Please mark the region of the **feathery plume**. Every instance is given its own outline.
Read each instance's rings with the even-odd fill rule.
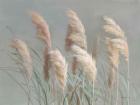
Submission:
[[[120,38],[124,38],[124,32],[120,27],[117,23],[116,25],[116,22],[112,19],[106,16],[105,15],[104,19],[106,23],[107,24],[103,26],[105,27],[103,27],[106,33],[107,32],[111,34],[115,35],[115,37]]]
[[[81,68],[89,80],[93,81],[94,82],[95,81],[97,72],[96,63],[95,59],[93,59],[91,55],[89,55],[86,51],[75,45],[72,46],[72,50],[74,53],[74,55],[73,55],[76,59],[78,63],[78,67]]]
[[[24,41],[18,39],[14,39],[13,41],[12,39],[11,47],[15,48],[18,52],[21,57],[23,64],[23,65],[25,69],[25,73],[29,81],[31,79],[33,67],[32,69],[32,60],[30,54],[30,53],[26,44]]]
[[[75,12],[71,10],[70,9],[67,13],[67,14],[69,18],[68,30],[67,35],[65,42],[65,47],[67,51],[72,49],[71,48],[71,47],[73,44],[79,46],[81,48],[86,50],[87,48],[87,44],[86,40],[85,29],[81,21],[77,15],[76,12]],[[76,58],[73,58],[72,65],[72,70],[73,74],[76,74],[77,63]]]
[[[108,51],[109,58],[110,68],[108,79],[108,84],[110,88],[112,87],[115,81],[115,72],[117,71],[114,71],[118,69],[119,59],[119,49],[115,46],[114,45],[110,38],[106,38],[106,42]]]
[[[53,70],[55,74],[56,75],[51,75],[52,77],[56,76],[55,77],[59,82],[62,89],[64,89],[66,84],[67,78],[67,64],[64,57],[62,55],[60,51],[58,50],[52,50],[47,53],[47,58],[48,60],[44,63],[47,63],[47,69],[44,69],[48,71],[46,71],[44,72],[47,73],[46,75],[48,75],[48,72],[49,69],[52,69],[49,71]]]
[[[114,45],[115,46],[117,46],[115,47],[119,49],[121,54],[125,57],[126,62],[128,62],[129,58],[129,53],[127,41],[122,39],[113,39],[111,40]]]
[[[119,61],[120,52],[125,58],[126,62],[128,62],[129,58],[129,54],[127,40],[126,42],[125,34],[124,32],[118,24],[112,19],[108,17],[104,17],[104,19],[106,23],[106,25],[104,25],[104,28],[105,32],[110,33],[108,34],[113,34],[114,36],[114,38],[107,38],[106,42],[107,40],[107,43],[108,51],[110,64],[111,68],[110,66],[109,81],[108,80],[109,84],[109,88],[110,86],[111,88],[114,83],[115,77],[115,73],[114,69],[115,71],[118,67]]]
[[[33,25],[34,23],[37,29],[37,33],[39,38],[41,39],[47,44],[48,48],[51,48],[51,39],[48,25],[46,21],[45,21],[41,15],[36,12],[32,12],[29,14],[31,14]]]
[[[110,38],[106,38],[106,42],[108,51],[109,59],[113,66],[117,68],[118,68],[119,60],[119,50],[114,44]]]
[[[75,12],[71,10],[70,9],[67,13],[67,14],[69,18],[68,31],[67,36],[65,41],[66,45],[65,44],[66,50],[70,50],[72,45],[74,44],[82,48],[83,49],[87,49],[87,45],[85,31],[84,27],[81,21]]]

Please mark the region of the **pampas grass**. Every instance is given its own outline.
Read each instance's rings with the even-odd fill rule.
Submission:
[[[87,49],[87,44],[85,32],[85,29],[82,23],[77,14],[77,13],[72,10],[69,10],[67,13],[68,18],[69,16],[69,22],[68,26],[67,35],[65,41],[65,45],[66,51],[71,51],[71,47],[72,45],[76,45],[85,50]],[[77,64],[76,58],[73,58],[72,65],[72,70],[73,74],[76,74],[76,69],[78,62]]]
[[[53,50],[48,53],[48,57],[49,55],[48,60],[50,65],[49,69],[53,70],[55,74],[50,75],[53,77],[51,78],[55,78],[56,76],[56,78],[59,82],[60,83],[60,87],[64,90],[65,86],[66,86],[67,76],[67,64],[64,57],[62,55],[60,51],[56,49],[57,50]]]
[[[30,54],[30,53],[27,46],[25,42],[19,39],[13,39],[11,43],[11,47],[15,48],[18,52],[21,57],[22,61],[22,65],[23,65],[25,69],[24,73],[25,71],[26,77],[26,79],[27,77],[29,81],[30,80],[32,76],[32,69],[33,71],[32,64],[32,60]]]
[[[51,39],[48,25],[47,23],[41,15],[36,12],[32,12],[34,11],[30,12],[30,13],[32,17],[32,21],[36,27],[37,31],[38,37],[42,40],[47,44],[48,48],[51,48]]]
[[[126,39],[124,35],[124,31],[120,28],[120,26],[116,24],[116,22],[112,19],[108,17],[104,17],[104,19],[107,25],[104,25],[104,28],[105,32],[110,33],[108,34],[113,34],[115,38],[111,39],[107,39],[110,40],[110,43],[107,45],[108,47],[109,56],[112,56],[114,53],[114,57],[116,57],[114,60],[113,58],[111,62],[113,63],[113,65],[117,65],[114,67],[118,66],[119,62],[119,57],[120,53],[119,55],[120,52],[123,56],[124,55],[126,62],[128,62],[129,53],[128,50],[128,45],[125,39]],[[111,46],[113,47],[115,48],[111,48]]]
[[[83,49],[87,49],[87,45],[85,31],[84,27],[81,21],[77,15],[76,12],[72,11],[74,10],[69,10],[67,13],[67,14],[69,18],[68,30],[67,35],[65,42],[66,44],[65,46],[66,50],[70,50],[72,45],[74,44],[82,48]]]
[[[34,12],[31,12],[32,20],[32,22],[36,25],[39,38],[40,38],[47,43],[48,47],[45,47],[44,56],[45,60],[44,67],[44,71],[45,79],[48,79],[49,75],[49,69],[53,69],[55,72],[57,78],[61,85],[61,88],[64,89],[66,83],[67,71],[67,66],[66,62],[64,58],[60,52],[59,50],[50,50],[49,52],[49,48],[51,48],[51,39],[49,29],[47,24],[43,18],[44,17],[41,17],[38,13]],[[54,75],[55,74],[51,75],[54,76]]]
[[[72,46],[72,50],[74,53],[73,57],[74,56],[76,58],[76,62],[77,61],[79,66],[83,71],[86,75],[88,79],[94,82],[95,82],[96,78],[97,70],[96,66],[96,62],[95,59],[93,59],[91,55],[89,55],[86,51],[75,45]]]
[[[110,40],[113,42],[114,46],[116,46],[116,48],[118,48],[120,52],[120,54],[121,54],[125,57],[125,61],[128,62],[129,58],[129,53],[127,41],[122,39],[114,39]]]
[[[18,53],[18,55],[19,55],[21,59],[20,58],[21,62],[22,63],[20,63],[22,67],[22,71],[21,71],[25,81],[25,84],[28,90],[26,90],[28,91],[24,90],[27,95],[28,99],[28,104],[30,104],[30,99],[31,101],[30,94],[30,89],[29,84],[31,80],[33,72],[32,61],[32,60],[27,44],[25,42],[19,39],[13,39],[10,45],[11,45],[11,47],[16,49]],[[22,85],[16,81],[20,86],[21,87],[24,89]],[[13,79],[15,80],[12,76],[8,73],[12,78]]]
[[[104,19],[106,23],[107,24],[103,26],[105,27],[103,27],[105,31],[106,32],[115,36],[112,36],[115,38],[110,39],[111,45],[114,46],[115,50],[116,51],[113,52],[113,50],[111,53],[111,49],[109,47],[108,50],[110,53],[109,53],[109,57],[112,57],[110,56],[111,54],[112,53],[112,55],[114,54],[114,58],[115,56],[118,58],[112,60],[116,61],[116,64],[118,67],[119,57],[121,53],[125,58],[126,63],[127,61],[128,67],[128,73],[127,75],[129,79],[129,54],[128,45],[126,39],[125,34],[124,32],[116,22],[112,19],[108,17],[104,17]],[[119,80],[119,76],[117,72],[117,94],[116,105],[118,104],[118,88],[119,82],[118,84]],[[111,78],[114,76],[111,76],[114,75],[114,71],[113,73],[111,68],[109,78]],[[128,105],[129,105],[129,81],[128,83]],[[116,54],[114,53],[115,52],[116,52],[117,49],[117,52]],[[109,79],[109,83],[110,83],[110,79]],[[113,78],[112,81],[114,80]],[[112,75],[110,74],[112,73]],[[117,59],[117,62],[116,60]],[[112,62],[113,64],[113,61]]]
[[[12,40],[11,46],[16,49],[21,59],[17,59],[22,62],[21,63],[23,68],[26,75],[26,79],[30,80],[27,87],[29,91],[26,91],[26,93],[29,92],[28,101],[29,99],[28,105],[33,105],[37,103],[39,105],[96,105],[100,104],[109,105],[115,105],[113,104],[119,105],[119,90],[122,91],[124,90],[121,90],[123,86],[119,85],[119,75],[120,77],[119,70],[120,56],[124,57],[125,61],[128,65],[128,74],[127,72],[128,80],[127,79],[128,87],[127,86],[128,93],[128,97],[130,96],[129,93],[129,52],[127,40],[124,32],[118,24],[114,20],[109,17],[104,17],[105,25],[103,26],[105,33],[112,36],[105,36],[105,44],[107,47],[107,51],[106,58],[108,56],[109,74],[106,73],[107,68],[100,68],[100,61],[99,66],[97,61],[100,56],[103,62],[104,60],[100,54],[98,53],[100,49],[99,50],[98,39],[96,48],[92,52],[92,54],[88,53],[87,37],[85,33],[85,28],[80,19],[75,11],[70,10],[67,12],[68,20],[69,20],[68,25],[67,33],[65,41],[65,48],[67,52],[71,52],[68,58],[72,58],[72,67],[69,68],[68,66],[71,62],[68,62],[62,52],[57,48],[53,48],[50,31],[47,23],[43,17],[38,13],[34,11],[30,12],[32,19],[32,23],[35,25],[38,38],[45,42],[44,47],[44,52],[43,50],[40,56],[35,49],[31,48],[30,50],[33,55],[32,59],[36,56],[40,58],[44,59],[44,61],[40,60],[38,65],[33,65],[36,67],[32,67],[33,63],[31,57],[29,50],[26,43],[20,39],[16,39]],[[23,83],[17,82],[17,79],[16,83],[20,84],[23,89],[25,88]],[[100,69],[103,69],[104,74],[100,72]],[[106,80],[106,76],[108,76],[108,80]],[[129,97],[128,99],[128,105],[129,105]],[[97,70],[99,71],[97,74]]]
[[[45,47],[44,56],[45,60],[44,58],[44,74],[45,79],[48,79],[49,77],[49,71],[51,72],[53,70],[55,74],[51,74],[51,76],[53,79],[55,75],[57,79],[60,83],[60,87],[63,89],[65,88],[67,75],[67,65],[65,59],[62,55],[59,50],[51,50],[51,38],[48,26],[45,20],[36,12],[31,12],[32,20],[32,21],[36,26],[38,34],[38,37],[44,41],[47,45],[47,47]]]
[[[108,51],[109,63],[110,67],[110,71],[108,79],[108,84],[110,88],[114,85],[115,77],[116,70],[118,69],[119,59],[119,49],[115,47],[113,43],[110,38],[107,38],[106,40]]]
[[[104,16],[104,19],[106,23],[106,25],[104,25],[104,28],[105,32],[109,33],[115,36],[115,37],[122,38],[124,37],[124,32],[116,22],[112,19],[110,17]]]

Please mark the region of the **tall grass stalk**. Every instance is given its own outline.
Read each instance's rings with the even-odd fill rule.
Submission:
[[[119,99],[118,101],[119,95],[119,73],[117,73],[120,71],[116,70],[117,71],[119,71],[117,72],[116,73],[116,105],[118,105],[118,103]]]
[[[82,90],[85,88],[85,77],[84,79],[85,76],[83,72],[82,84]],[[82,91],[82,99],[81,98],[82,102],[83,104],[84,102],[84,96]]]
[[[129,58],[128,59],[128,64],[127,62],[128,67],[127,76],[127,80],[128,88],[127,86],[128,90],[128,105],[130,105],[130,71]]]
[[[92,82],[92,105],[94,105],[94,82]]]

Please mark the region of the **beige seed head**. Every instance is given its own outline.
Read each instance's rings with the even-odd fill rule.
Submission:
[[[83,25],[76,12],[72,10],[69,10],[67,13],[68,18],[69,16],[69,26],[71,27],[71,31],[81,33],[85,33],[85,29]]]
[[[106,38],[107,49],[108,51],[109,62],[110,66],[108,80],[108,84],[110,88],[113,87],[115,79],[115,77],[116,73],[115,72],[117,71],[114,71],[118,69],[119,61],[119,49],[115,46],[114,45],[114,44],[111,40],[110,38]]]
[[[113,39],[111,40],[114,46],[117,46],[115,47],[119,49],[121,54],[125,57],[126,62],[128,62],[129,58],[129,53],[127,41],[122,39]]]
[[[123,56],[124,55],[126,62],[128,62],[129,58],[128,44],[127,43],[124,32],[116,22],[112,19],[108,17],[104,17],[104,19],[106,23],[106,25],[104,25],[104,29],[107,33],[112,34],[116,37],[114,39],[112,38],[107,38],[106,41],[108,49],[109,60],[110,64],[110,69],[108,81],[109,87],[112,87],[114,83],[115,79],[115,73],[118,68],[119,60],[120,52]]]
[[[48,76],[48,71],[49,70],[50,72],[50,70],[54,70],[55,74],[50,76],[54,77],[54,75],[59,82],[62,89],[64,89],[66,84],[67,78],[67,64],[64,57],[62,55],[60,51],[58,50],[52,50],[50,51],[49,51],[47,55],[48,55],[47,60],[47,69],[49,69],[46,71],[44,72],[47,72],[46,76],[47,74]]]
[[[32,75],[32,69],[33,71],[32,64],[32,60],[30,54],[30,53],[26,44],[24,41],[18,39],[14,39],[13,41],[12,39],[11,47],[15,48],[18,52],[21,57],[25,71],[25,73],[28,79],[30,80]]]
[[[105,15],[104,19],[106,23],[107,24],[103,26],[105,27],[103,27],[105,31],[105,32],[115,35],[115,37],[122,38],[124,37],[124,32],[120,27],[117,23],[116,25],[116,22],[112,19],[106,16]]]
[[[119,60],[119,50],[114,44],[110,38],[106,38],[107,50],[108,50],[109,60],[112,66],[114,66],[114,67],[118,68]]]
[[[76,57],[73,57],[72,66],[72,70],[73,74],[76,74],[78,66],[78,62]],[[83,52],[83,48],[82,50],[79,46],[76,50],[76,47],[74,50],[72,49],[73,54],[82,55],[83,54],[83,56],[87,54],[87,52],[85,51]],[[72,45],[75,46],[77,45]]]
[[[91,55],[89,55],[86,51],[75,45],[72,46],[72,50],[74,53],[74,55],[73,55],[76,59],[78,63],[78,68],[81,68],[88,79],[94,82],[95,81],[97,72],[96,63],[95,59],[93,59]]]
[[[70,50],[72,45],[74,44],[82,48],[83,49],[87,49],[87,45],[85,31],[84,27],[81,21],[77,15],[76,12],[75,12],[71,10],[70,9],[67,13],[67,14],[69,18],[68,30],[66,40],[65,39],[66,46],[65,44],[66,50]]]
[[[110,69],[108,83],[109,83],[109,87],[112,87],[114,83],[115,79],[115,73],[118,68],[119,63],[119,59],[120,53],[125,57],[126,62],[128,62],[129,58],[128,44],[127,44],[126,40],[118,38],[114,39],[107,38],[106,41],[108,49],[109,60],[110,64]]]
[[[33,25],[34,23],[37,29],[37,33],[39,38],[41,39],[47,44],[48,48],[51,48],[51,39],[48,25],[46,21],[45,21],[41,15],[36,12],[32,12],[30,13],[32,17],[32,19]]]

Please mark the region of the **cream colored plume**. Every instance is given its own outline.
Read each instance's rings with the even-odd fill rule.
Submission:
[[[51,48],[51,39],[48,25],[46,21],[45,21],[41,15],[36,12],[32,12],[30,13],[32,17],[32,21],[35,25],[37,29],[37,33],[39,38],[41,39],[47,44],[48,48]]]
[[[104,19],[106,23],[107,24],[103,26],[105,27],[103,27],[106,33],[107,31],[109,34],[113,34],[115,36],[113,37],[122,38],[124,37],[124,32],[120,27],[117,23],[116,25],[116,22],[112,19],[109,17],[105,16]]]
[[[118,72],[113,70],[117,70],[118,68],[119,63],[119,59],[120,53],[125,57],[126,62],[128,62],[129,58],[128,44],[127,43],[124,32],[116,22],[112,19],[108,17],[104,17],[104,19],[106,23],[106,25],[104,25],[104,28],[105,32],[109,33],[110,34],[114,35],[113,38],[107,38],[106,42],[107,41],[108,52],[110,65],[109,80],[108,79],[109,84],[109,88],[110,86],[111,88],[114,83],[115,79],[115,72]]]
[[[14,39],[13,41],[12,39],[11,47],[15,48],[18,52],[21,57],[25,71],[25,73],[28,79],[31,79],[33,67],[32,69],[32,60],[30,54],[30,53],[26,44],[24,41],[18,39]]]
[[[122,39],[113,39],[111,40],[114,46],[119,49],[120,53],[125,57],[126,62],[128,62],[129,58],[129,54],[127,41]]]
[[[116,46],[116,44],[115,46],[113,41],[112,43],[112,39],[108,38],[106,38],[106,42],[107,46],[109,59],[111,66],[115,66],[113,67],[118,68],[119,60],[119,50]]]
[[[125,58],[126,62],[128,62],[129,58],[128,44],[127,43],[125,40],[121,39],[117,38],[119,39],[113,39],[107,38],[107,43],[108,51],[110,66],[110,70],[111,68],[109,75],[109,85],[111,88],[113,84],[115,79],[115,74],[114,73],[118,71],[113,71],[118,69],[119,61],[119,57],[121,53]]]
[[[115,80],[115,76],[118,68],[119,62],[119,50],[114,44],[110,38],[106,38],[106,42],[108,51],[108,56],[109,60],[110,68],[108,79],[108,84],[111,89],[114,84]]]
[[[86,51],[75,45],[72,46],[72,52],[73,50],[74,54],[73,56],[77,59],[76,60],[78,63],[78,68],[81,68],[88,79],[94,82],[95,81],[97,72],[96,63],[95,59],[93,59],[91,55],[89,55]]]
[[[54,77],[55,75],[55,78],[59,81],[60,85],[61,88],[64,89],[66,84],[67,78],[67,64],[64,57],[62,55],[60,51],[58,50],[50,50],[52,51],[48,52],[48,65],[49,63],[48,67],[49,65],[48,69],[51,69],[49,71],[53,70],[55,74],[51,75],[50,76]]]
[[[68,30],[66,40],[65,39],[66,46],[65,44],[66,50],[70,50],[72,45],[73,45],[73,44],[78,46],[82,48],[83,49],[87,49],[87,45],[85,31],[84,27],[81,21],[75,12],[71,10],[70,9],[67,13],[67,14],[69,18]]]

